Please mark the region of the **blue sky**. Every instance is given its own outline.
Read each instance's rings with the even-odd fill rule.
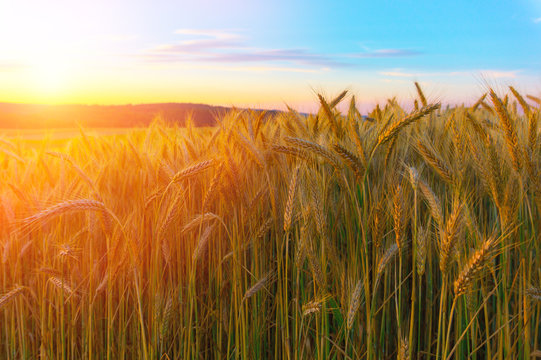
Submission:
[[[487,83],[501,89],[511,84],[524,91],[539,95],[541,88],[541,0],[454,2],[418,1],[231,1],[204,0],[200,1],[47,1],[1,0],[0,8],[0,101],[55,103],[130,103],[169,101],[183,101],[268,107],[283,107],[286,102],[303,110],[316,104],[314,92],[320,91],[330,95],[349,88],[366,107],[395,95],[406,104],[414,93],[413,81],[419,81],[432,99],[453,102],[470,101],[483,92]]]

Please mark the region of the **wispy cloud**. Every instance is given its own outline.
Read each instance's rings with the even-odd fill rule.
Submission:
[[[182,29],[174,33],[191,38],[179,42],[159,45],[144,52],[141,56],[148,62],[189,62],[236,63],[263,63],[268,64],[262,68],[270,69],[275,68],[301,70],[293,66],[311,67],[311,71],[323,68],[339,68],[355,66],[355,59],[414,56],[421,52],[405,49],[380,49],[358,53],[336,54],[323,54],[300,48],[281,48],[275,49],[250,47],[245,38],[236,31],[228,30],[212,30]],[[279,64],[282,66],[267,66],[272,63]]]
[[[541,23],[541,17],[537,17],[539,18],[536,18],[532,21],[535,23]]]
[[[392,77],[409,77],[428,76],[434,76],[433,74],[427,73],[415,73],[400,71],[383,71],[378,73],[381,75]]]
[[[350,54],[349,57],[362,58],[377,58],[398,57],[405,57],[421,55],[423,53],[415,50],[407,49],[378,49],[376,50],[363,52],[361,53]]]
[[[443,77],[466,76],[470,76],[475,74],[479,74],[484,77],[494,79],[514,79],[518,77],[522,70],[505,70],[483,69],[474,69],[467,71],[432,72],[409,72],[398,69],[397,70],[385,71],[378,72],[380,73],[378,74],[389,77],[414,78]]]
[[[481,70],[479,71],[483,76],[494,79],[499,79],[504,78],[513,79],[517,78],[519,74],[523,70],[513,70],[509,71],[505,70]]]
[[[105,36],[105,40],[107,40],[111,42],[115,42],[119,43],[122,42],[126,42],[133,41],[137,39],[137,36],[135,35],[118,34],[114,35],[111,35]]]
[[[171,54],[184,55],[199,54],[215,50],[240,48],[244,47],[241,36],[232,32],[227,31],[213,30],[180,29],[175,31],[176,34],[194,36],[198,38],[181,41],[177,43],[160,45],[149,51],[159,54]]]
[[[313,73],[331,70],[328,68],[324,68],[310,69],[290,67],[278,66],[245,66],[241,67],[231,67],[227,69],[232,71],[253,72],[284,72],[305,73]]]
[[[20,70],[24,69],[28,67],[27,65],[19,62],[9,61],[0,61],[0,72],[8,72]]]

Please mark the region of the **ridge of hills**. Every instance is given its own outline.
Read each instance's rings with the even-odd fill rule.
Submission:
[[[148,126],[157,116],[167,123],[176,123],[183,126],[188,115],[192,117],[195,126],[213,126],[216,122],[215,117],[225,114],[234,107],[216,106],[203,104],[183,103],[154,103],[129,105],[45,105],[10,103],[0,103],[0,128],[13,129],[72,128],[80,125],[84,127],[115,128],[143,126]],[[264,110],[254,109],[258,112],[264,111],[269,114],[274,114],[280,112],[276,110]]]

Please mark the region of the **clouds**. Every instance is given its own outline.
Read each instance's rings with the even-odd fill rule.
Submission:
[[[11,72],[21,70],[27,68],[28,66],[24,64],[19,62],[9,61],[4,61],[0,60],[0,72]]]
[[[221,49],[233,49],[243,47],[242,37],[232,32],[216,30],[205,30],[185,29],[175,30],[175,34],[186,35],[193,37],[197,37],[187,40],[183,40],[173,44],[166,44],[160,45],[150,50],[156,54],[187,55],[191,55],[198,54],[203,55],[206,53]]]
[[[541,23],[541,17],[537,17],[539,18],[536,18],[532,21],[537,24],[537,23]]]
[[[305,48],[265,48],[249,46],[248,39],[241,35],[240,30],[190,29],[181,29],[174,32],[177,34],[188,38],[177,42],[159,45],[145,51],[142,56],[146,61],[153,62],[175,63],[186,62],[202,62],[222,64],[260,64],[264,68],[278,70],[283,69],[289,71],[293,69],[313,71],[317,69],[342,68],[358,66],[359,59],[378,58],[396,58],[410,56],[418,56],[420,52],[407,49],[378,49],[370,51],[359,52],[327,54],[315,52]]]
[[[523,70],[506,70],[484,69],[474,69],[466,71],[431,72],[409,72],[398,69],[388,71],[380,71],[379,74],[384,76],[396,78],[420,78],[443,77],[456,77],[460,76],[465,77],[470,77],[475,74],[480,74],[482,77],[490,79],[516,79]]]
[[[384,58],[403,57],[407,57],[420,55],[423,53],[415,50],[407,49],[377,49],[377,50],[362,52],[364,53],[351,54],[348,56],[356,58]]]
[[[492,79],[516,79],[518,76],[522,71],[523,70],[479,70],[482,76]]]

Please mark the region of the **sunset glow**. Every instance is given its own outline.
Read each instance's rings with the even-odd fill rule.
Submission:
[[[0,0],[0,359],[176,360],[191,359],[267,360],[416,359],[541,359],[541,0],[387,0],[383,1],[269,0]]]
[[[273,3],[237,1],[225,3],[214,0],[191,3],[160,1],[154,3],[110,2],[19,1],[7,0],[0,3],[0,29],[2,36],[0,59],[0,102],[112,104],[158,102],[187,102],[284,108],[286,102],[304,109],[313,108],[314,90],[337,91],[347,88],[356,94],[362,109],[395,94],[405,102],[410,98],[412,81],[420,81],[431,96],[457,102],[467,101],[483,92],[485,84],[511,85],[534,94],[541,92],[540,51],[536,45],[541,39],[541,7],[539,1],[480,2],[473,5],[463,1],[434,5],[407,1],[389,4],[354,3],[338,8],[321,1],[288,3],[282,0]]]

